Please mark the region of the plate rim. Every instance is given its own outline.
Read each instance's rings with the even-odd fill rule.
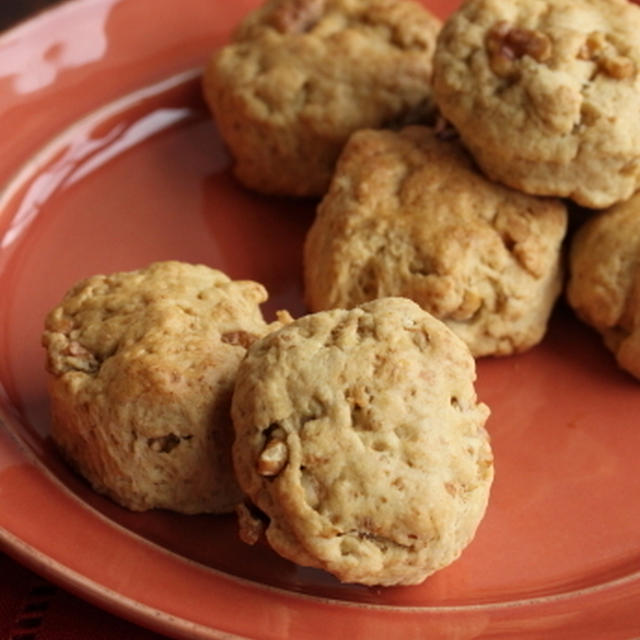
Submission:
[[[182,618],[133,600],[71,569],[57,559],[48,556],[0,525],[0,544],[10,555],[69,590],[105,608],[112,610],[138,624],[150,625],[155,620],[164,624],[183,623],[193,628],[175,628],[181,633],[197,633],[194,637],[248,640],[248,637],[235,635]],[[109,522],[109,526],[121,528],[126,533],[163,552],[177,556],[183,561],[198,564],[201,568],[235,581],[250,583],[252,588],[279,592],[295,599],[309,599],[315,602],[348,608],[386,610],[441,614],[481,611],[500,611],[559,603],[616,589],[629,583],[640,581],[640,571],[600,584],[569,592],[503,602],[464,605],[402,606],[373,603],[358,603],[295,592],[232,575],[181,556],[110,520],[90,505],[83,503],[83,508],[91,510],[94,515]],[[130,98],[130,92],[87,113],[84,118],[75,121],[57,135],[41,146],[38,152],[17,168],[14,175],[0,187],[0,204],[11,194],[11,188],[26,172],[34,169],[56,143],[85,120],[90,120],[113,109]],[[83,501],[63,484],[37,457],[30,447],[11,426],[12,417],[6,415],[0,397],[0,427],[17,446],[26,464],[31,465],[55,483],[58,489],[66,492],[79,502]],[[52,6],[0,33],[0,50],[5,38],[17,29],[22,29],[33,20],[43,20],[62,9],[81,5],[80,0],[63,0]],[[163,85],[180,76],[184,78],[194,73],[196,69],[186,69],[178,74],[173,74],[160,81],[152,83],[148,87]],[[137,619],[140,606],[148,612],[142,622]],[[0,454],[7,444],[0,437]],[[97,5],[107,0],[91,0]]]

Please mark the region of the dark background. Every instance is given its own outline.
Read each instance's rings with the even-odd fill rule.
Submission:
[[[54,4],[58,4],[61,0],[0,0],[0,30],[3,30],[17,22],[23,19],[29,15],[42,10]]]

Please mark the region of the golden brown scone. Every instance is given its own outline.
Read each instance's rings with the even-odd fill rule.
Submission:
[[[233,435],[228,411],[237,367],[250,343],[271,329],[263,319],[258,305],[268,299],[263,285],[248,281],[231,281],[224,273],[204,266],[171,261],[155,263],[137,271],[93,276],[76,284],[47,316],[43,340],[47,353],[52,419],[52,437],[64,455],[97,490],[134,511],[159,507],[186,513],[231,511],[241,496],[232,471],[230,448]]]
[[[592,217],[579,229],[573,239],[570,252],[570,276],[567,289],[567,300],[581,319],[601,333],[608,348],[614,353],[619,365],[640,380],[640,192],[630,199]]]
[[[412,0],[270,0],[245,19],[236,32],[232,42],[214,55],[204,74],[204,93],[220,131],[235,160],[234,173],[245,186],[264,193],[300,196],[320,196],[326,191],[338,154],[350,133],[359,128],[422,121],[433,113],[430,83],[433,51],[440,22],[423,7]]]
[[[306,302],[312,311],[353,306],[382,296],[406,296],[443,321],[467,343],[475,356],[504,355],[525,350],[542,340],[553,304],[561,290],[562,274],[560,252],[567,225],[567,210],[561,201],[528,196],[489,181],[477,171],[457,139],[445,140],[430,128],[413,126],[399,132],[364,130],[352,135],[339,161],[331,187],[319,206],[317,216],[307,236],[304,252]]]
[[[531,194],[568,197],[585,206],[602,209],[631,196],[640,185],[640,19],[640,8],[628,0],[467,0],[446,22],[439,37],[434,60],[434,92],[443,115],[453,123],[478,163],[491,178]]]
[[[490,410],[475,397],[475,363],[467,347],[447,327],[408,299],[390,298],[372,301],[352,310],[333,310],[305,316],[253,344],[240,366],[231,408],[237,437],[232,451],[239,484],[258,508],[269,518],[265,536],[274,550],[295,563],[325,569],[342,581],[373,585],[414,584],[456,559],[473,537],[486,508],[493,476],[492,452],[484,425]],[[246,538],[256,539],[251,527]],[[241,520],[247,526],[246,509]]]

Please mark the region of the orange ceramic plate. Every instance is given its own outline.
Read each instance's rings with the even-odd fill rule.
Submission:
[[[263,198],[240,189],[228,172],[229,162],[215,128],[202,106],[197,72],[211,50],[221,45],[238,19],[256,4],[254,0],[78,0],[60,5],[0,37],[0,212],[0,540],[7,551],[52,579],[108,609],[171,636],[202,638],[481,638],[628,638],[640,633],[640,475],[638,471],[640,396],[639,384],[617,370],[595,334],[578,324],[566,309],[558,309],[545,342],[524,356],[479,362],[479,394],[494,409],[489,424],[496,460],[496,479],[488,512],[473,543],[458,561],[415,588],[372,589],[340,584],[320,571],[299,568],[277,557],[266,546],[246,547],[237,540],[232,517],[186,517],[162,512],[133,515],[93,493],[59,461],[49,442],[43,351],[39,343],[43,317],[75,280],[94,273],[132,269],[159,259],[179,259],[219,267],[234,277],[261,280],[271,292],[267,314],[282,306],[303,314],[300,287],[300,246],[313,214],[313,203]],[[451,6],[434,0],[430,6],[442,16]]]

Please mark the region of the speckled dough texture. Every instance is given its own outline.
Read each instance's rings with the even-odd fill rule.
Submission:
[[[268,331],[258,305],[268,297],[262,285],[248,281],[231,281],[224,273],[202,266],[169,261],[157,263],[136,271],[94,276],[77,283],[48,315],[42,341],[47,351],[53,439],[64,455],[97,490],[132,510],[164,508],[186,513],[231,511],[241,495],[233,474],[230,451],[233,434],[229,413],[231,396],[237,367],[251,342]]]
[[[608,348],[614,353],[619,365],[640,380],[640,260],[640,192],[629,200],[591,218],[577,232],[572,242],[570,254],[570,277],[567,289],[568,301],[579,317],[601,333]]]
[[[532,194],[568,197],[587,207],[605,208],[630,197],[640,184],[640,37],[640,8],[628,0],[468,0],[446,21],[438,40],[434,63],[434,92],[441,111],[456,127],[483,170],[492,178]]]
[[[411,299],[444,322],[466,342],[475,356],[506,355],[530,348],[544,337],[549,316],[562,285],[561,247],[567,226],[567,211],[562,201],[529,196],[488,181],[475,167],[457,139],[445,140],[431,128],[412,126],[399,132],[364,130],[353,135],[342,153],[329,191],[321,203],[304,246],[304,274],[306,302],[312,311],[343,307],[350,308],[365,301],[386,296],[403,296]]]
[[[492,452],[484,425],[490,411],[477,400],[474,388],[475,365],[467,347],[442,323],[405,298],[390,298],[374,301],[351,310],[334,310],[305,316],[251,346],[239,370],[231,408],[236,434],[233,452],[238,481],[250,498],[269,518],[265,536],[275,551],[298,564],[325,569],[342,581],[374,585],[413,584],[455,560],[472,539],[485,511],[493,476]]]
[[[204,74],[204,93],[220,131],[235,160],[234,173],[246,187],[265,193],[298,196],[320,196],[326,191],[338,153],[351,132],[360,128],[422,121],[432,116],[434,109],[431,87],[432,57],[440,22],[423,7],[412,0],[271,0],[247,17],[237,30],[232,42],[214,55]]]

